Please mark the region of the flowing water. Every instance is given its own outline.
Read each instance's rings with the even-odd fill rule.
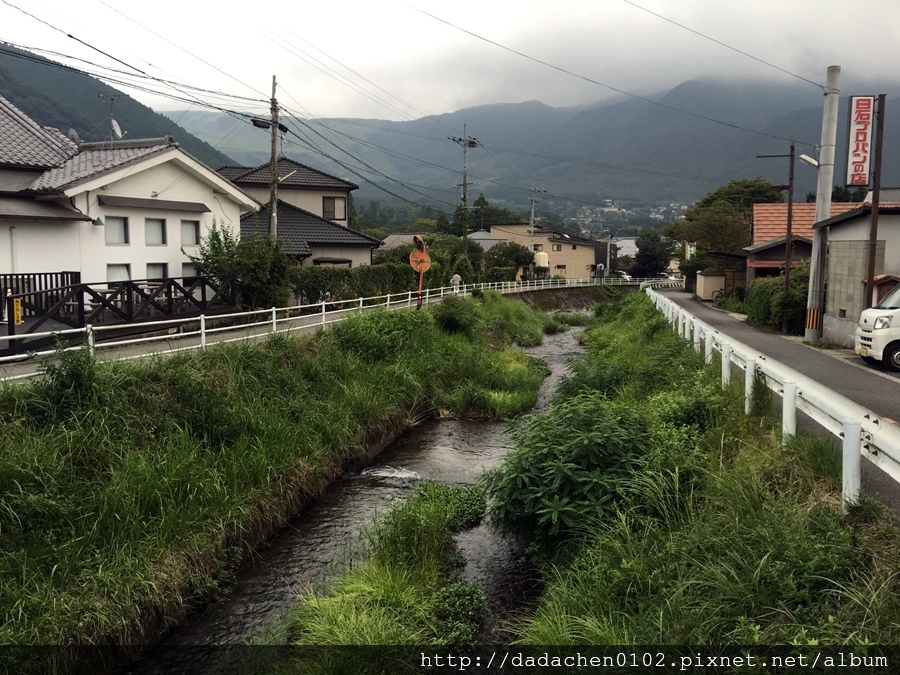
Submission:
[[[295,604],[299,595],[309,588],[324,588],[330,575],[348,558],[347,550],[359,539],[359,532],[378,513],[384,511],[391,499],[405,496],[420,480],[428,478],[455,484],[472,484],[483,470],[497,465],[508,450],[507,426],[502,423],[447,420],[437,420],[407,432],[376,458],[374,464],[357,474],[348,474],[331,486],[320,501],[296,517],[240,572],[230,597],[210,605],[192,621],[170,632],[142,663],[159,663],[173,647],[189,645],[235,645],[252,641],[261,631],[272,630]],[[487,598],[487,613],[478,641],[485,645],[505,642],[498,622],[533,602],[539,589],[537,576],[519,544],[492,531],[487,523],[459,535],[458,540],[467,562],[463,578],[483,584]],[[541,388],[537,408],[545,407],[559,378],[566,372],[566,361],[582,352],[575,338],[576,328],[544,339],[543,345],[526,351],[547,361],[552,371]],[[198,675],[204,670],[201,664],[192,664],[191,670]],[[154,668],[137,667],[134,673],[154,672]]]

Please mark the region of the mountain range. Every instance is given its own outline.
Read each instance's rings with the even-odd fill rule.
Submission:
[[[788,183],[789,158],[758,155],[787,155],[793,138],[797,154],[814,155],[821,135],[822,91],[808,83],[691,80],[662,93],[583,108],[555,108],[537,101],[486,105],[405,121],[348,118],[306,119],[286,115],[281,118],[287,129],[280,150],[288,157],[361,185],[356,200],[405,201],[450,215],[459,204],[465,166],[471,203],[482,193],[491,205],[527,212],[534,187],[539,210],[547,203],[551,212],[571,215],[581,206],[616,204],[625,207],[651,207],[690,203],[730,180],[762,176],[779,185]],[[183,148],[214,168],[227,164],[253,166],[269,161],[270,133],[253,127],[245,116],[191,109],[157,113],[116,89],[88,75],[22,50],[0,44],[0,94],[41,124],[74,131],[85,141],[110,138],[112,116],[129,138],[173,135]],[[846,94],[887,94],[882,181],[883,186],[900,186],[900,86],[848,81],[846,77],[841,90]],[[847,103],[843,96],[839,114],[835,183],[843,182]],[[795,200],[803,201],[807,192],[815,189],[816,171],[795,161]]]
[[[729,82],[698,80],[684,83],[658,96],[628,100],[586,109],[556,108],[537,102],[485,105],[409,121],[341,118],[306,120],[288,117],[283,152],[290,157],[361,184],[358,196],[379,196],[376,185],[419,204],[450,212],[459,202],[464,162],[461,139],[476,138],[478,146],[466,150],[471,195],[484,194],[493,206],[527,207],[533,186],[547,190],[549,200],[570,205],[616,203],[627,207],[690,203],[730,180],[763,176],[777,184],[789,183],[789,150],[793,139],[797,155],[815,156],[821,135],[823,93],[806,84],[802,87],[763,82]],[[887,97],[882,185],[900,185],[900,108],[896,86]],[[232,132],[234,121],[220,113],[197,111],[167,113],[192,133],[215,145]],[[251,128],[228,141],[228,153],[242,164],[255,165],[267,161],[271,146],[268,134]],[[802,201],[816,186],[816,171],[795,160],[795,200]],[[838,124],[835,183],[843,182],[847,102],[842,98]]]

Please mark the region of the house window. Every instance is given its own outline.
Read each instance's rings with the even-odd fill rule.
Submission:
[[[128,219],[124,217],[107,216],[105,220],[105,243],[108,245],[129,245],[129,234]]]
[[[149,218],[145,220],[145,244],[148,246],[165,246],[167,242],[166,222],[165,219],[153,219]]]
[[[182,246],[198,246],[200,243],[200,222],[196,220],[181,220],[181,242]]]
[[[541,244],[534,244],[533,247],[535,252],[539,252],[543,250],[543,245]]]
[[[562,264],[558,265],[555,265],[555,269],[561,270],[565,270],[566,269],[566,265]]]
[[[577,250],[577,245],[575,244],[572,245],[572,250]]]
[[[323,218],[330,220],[346,220],[346,198],[340,197],[323,197]]]
[[[164,279],[168,277],[168,267],[167,263],[147,263],[147,279]]]
[[[182,283],[186,286],[193,284],[197,276],[197,271],[194,263],[182,263],[181,270],[182,278]]]
[[[107,264],[107,282],[116,282],[127,281],[131,279],[130,266],[129,264]]]
[[[560,244],[553,244],[552,246],[552,250],[555,251],[561,251],[562,249],[562,245]]]

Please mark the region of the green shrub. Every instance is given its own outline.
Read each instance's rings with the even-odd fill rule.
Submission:
[[[344,351],[366,361],[381,361],[401,356],[417,342],[430,340],[433,323],[430,313],[411,310],[401,310],[389,311],[380,309],[353,315],[333,325],[330,334],[331,339]]]
[[[438,326],[447,333],[456,333],[470,336],[474,334],[476,330],[482,322],[482,314],[477,303],[467,298],[455,295],[446,297],[430,309]]]
[[[527,537],[540,545],[548,543],[608,514],[618,499],[621,483],[649,447],[646,419],[630,407],[614,404],[597,392],[582,392],[569,399],[554,403],[547,412],[530,416],[513,429],[511,437],[513,448],[500,465],[484,474],[484,484],[492,498],[491,513],[492,521],[506,530]]]

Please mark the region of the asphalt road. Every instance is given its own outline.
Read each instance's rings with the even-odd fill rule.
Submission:
[[[743,316],[728,313],[715,308],[705,302],[695,299],[692,294],[677,290],[663,290],[662,293],[709,325],[734,339],[799,372],[895,424],[900,420],[900,375],[866,364],[849,349],[820,349],[804,343],[798,338],[762,331],[744,323]],[[900,485],[867,460],[862,465],[862,490],[900,513]],[[805,428],[815,424],[809,420]]]

